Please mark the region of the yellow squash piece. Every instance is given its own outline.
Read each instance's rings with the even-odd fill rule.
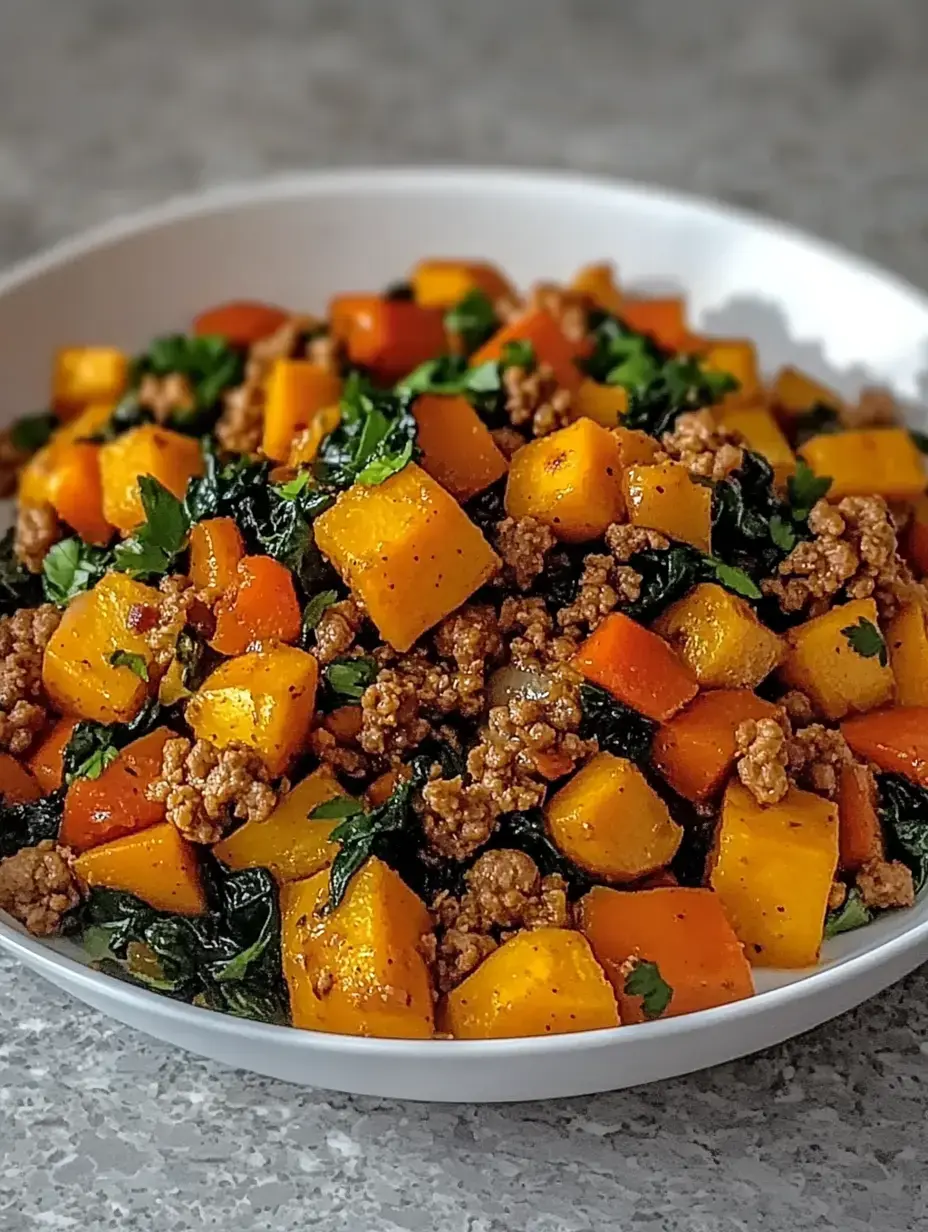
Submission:
[[[564,929],[542,928],[519,933],[487,957],[480,966],[448,995],[439,1012],[439,1027],[459,1039],[509,1038],[578,1032],[619,1026],[619,1017],[613,990],[585,938],[578,932]]]
[[[840,412],[843,408],[842,398],[833,390],[795,367],[787,366],[780,370],[774,381],[770,392],[771,400],[777,411],[787,418],[807,412],[819,403]]]
[[[281,887],[283,971],[289,987],[293,1025],[299,1028],[382,1038],[429,1038],[434,1032],[433,1001],[429,972],[420,951],[422,938],[432,933],[432,922],[426,907],[393,870],[373,857],[351,878],[341,903],[328,915],[321,914],[330,894],[328,871]]]
[[[335,505],[318,517],[314,525],[317,544],[352,590],[357,592],[382,637],[398,650],[407,650],[418,637],[457,608],[496,573],[501,563],[483,536],[450,494],[416,464],[410,464],[378,486],[355,485],[340,495]]]
[[[19,474],[18,499],[22,504],[35,506],[50,503],[65,447],[93,436],[102,430],[109,421],[114,408],[110,403],[98,403],[86,407],[65,423],[56,429],[50,441],[30,458]]]
[[[747,339],[714,339],[708,339],[702,358],[703,363],[710,371],[730,374],[739,382],[739,388],[725,396],[725,406],[748,405],[756,402],[762,395],[762,385],[756,348],[753,342]]]
[[[792,788],[780,803],[761,806],[741,783],[733,780],[726,791],[711,864],[710,882],[720,898],[726,914],[753,965],[794,968],[815,964],[818,958],[827,903],[838,860],[838,814],[836,805],[820,796]]]
[[[154,658],[153,650],[142,633],[131,631],[128,615],[133,607],[157,608],[162,598],[159,592],[120,573],[109,573],[92,589],[72,599],[46,649],[43,661],[43,680],[47,693],[57,708],[66,714],[102,722],[128,722],[138,713],[151,687],[129,667],[112,665],[110,659],[119,649],[141,657],[150,672]]]
[[[888,624],[885,637],[892,671],[895,681],[895,704],[902,706],[928,706],[928,628],[926,624],[926,608],[922,603],[913,602],[904,605]]]
[[[855,712],[865,712],[886,703],[892,695],[894,683],[892,670],[878,652],[866,656],[854,647],[850,630],[864,622],[875,630],[879,629],[877,609],[873,599],[860,599],[837,607],[786,632],[787,655],[780,669],[781,679],[789,686],[803,690],[826,719],[835,720]]]
[[[629,429],[620,426],[613,428],[613,434],[619,445],[622,469],[636,465],[653,463],[655,455],[659,450],[658,442],[652,437],[640,430]]]
[[[623,474],[623,489],[629,520],[633,525],[650,528],[677,540],[688,543],[703,552],[710,552],[712,490],[710,486],[694,482],[687,468],[675,461],[652,465],[636,465],[628,467]]]
[[[184,497],[189,479],[203,473],[203,459],[199,443],[195,439],[153,424],[145,424],[129,431],[101,447],[100,464],[103,489],[103,510],[106,520],[123,532],[130,532],[145,520],[138,480],[141,475],[151,475],[180,500]]]
[[[570,425],[525,445],[511,459],[505,497],[506,512],[513,518],[533,517],[550,527],[558,539],[568,542],[585,542],[599,537],[611,523],[621,519],[624,509],[620,480],[621,458],[618,441],[610,431],[588,418],[580,418]]]
[[[463,503],[501,478],[507,472],[508,464],[488,429],[464,396],[424,395],[416,399],[412,409],[418,427],[417,442],[421,451],[420,465],[459,502]]]
[[[577,417],[587,417],[604,427],[613,428],[618,427],[628,408],[628,393],[624,387],[601,384],[588,377],[582,380],[572,400],[572,412]]]
[[[164,822],[89,849],[75,859],[74,872],[86,885],[131,893],[157,910],[187,915],[202,915],[207,908],[195,847],[181,836],[173,823]]]
[[[473,291],[480,291],[493,303],[501,298],[509,298],[513,293],[511,285],[496,267],[489,263],[452,259],[426,259],[419,262],[412,273],[411,280],[416,303],[424,307],[447,308],[456,304]]]
[[[702,688],[754,688],[773,671],[783,657],[784,645],[780,638],[760,622],[747,602],[714,583],[701,583],[668,607],[654,623],[653,630],[670,643],[692,670]]]
[[[310,815],[320,803],[346,794],[328,767],[320,767],[301,781],[283,797],[266,821],[248,821],[212,848],[213,855],[235,870],[256,867],[268,868],[280,884],[309,877],[329,866],[339,846],[329,841],[329,835],[339,821],[313,820]]]
[[[600,751],[549,799],[545,812],[547,827],[556,845],[572,861],[598,878],[619,882],[631,882],[665,867],[676,853],[682,839],[683,830],[671,817],[666,805],[653,790],[634,762]]]
[[[783,485],[795,469],[796,459],[786,437],[781,430],[773,414],[767,407],[758,405],[732,406],[727,404],[713,411],[719,423],[742,437],[749,449],[763,456],[773,468],[776,484]]]
[[[124,392],[128,370],[128,355],[112,347],[71,347],[59,350],[56,355],[52,383],[52,401],[56,411],[63,418],[69,418],[91,403],[116,402]]]
[[[585,265],[579,269],[571,283],[570,290],[587,296],[595,306],[614,315],[622,316],[623,297],[617,281],[615,267],[609,262]]]
[[[250,652],[227,660],[214,670],[186,705],[186,720],[197,736],[223,748],[233,743],[241,743],[252,749],[261,757],[273,777],[282,774],[297,755],[305,749],[313,717],[318,674],[317,660],[310,654],[290,645],[275,645],[268,649]]]
[[[828,494],[830,500],[857,495],[879,495],[890,501],[912,500],[925,490],[926,474],[922,456],[907,430],[900,428],[874,428],[823,435],[812,438],[799,450],[800,454],[817,475],[830,476],[833,482]]]
[[[277,360],[271,370],[267,383],[262,448],[267,457],[279,461],[285,461],[297,435],[312,424],[315,414],[339,403],[343,383],[339,376],[320,365],[304,359],[282,359]]]

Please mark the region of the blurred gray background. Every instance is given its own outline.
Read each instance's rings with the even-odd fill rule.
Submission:
[[[771,213],[849,246],[928,287],[928,2],[921,0],[371,0],[0,0],[0,263],[8,263],[74,230],[181,191],[276,171],[362,163],[472,162],[567,167],[657,181]],[[589,1232],[621,1227],[686,1232],[806,1229],[895,1232],[926,1227],[928,981],[920,973],[855,1013],[759,1057],[667,1084],[609,1096],[511,1108],[431,1108],[299,1091],[180,1055],[85,1010],[0,958],[0,1232],[83,1229],[171,1232],[197,1228],[371,1232]]]

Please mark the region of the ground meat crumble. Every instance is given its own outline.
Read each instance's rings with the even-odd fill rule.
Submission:
[[[61,614],[53,604],[44,604],[36,608],[20,610],[14,614],[0,619],[0,748],[19,756],[29,749],[35,737],[45,724],[47,717],[47,702],[42,681],[42,665],[45,649],[60,622]]]
[[[914,883],[911,870],[899,861],[874,860],[866,865],[856,873],[855,883],[860,893],[862,902],[869,908],[878,910],[913,906],[915,899]]]
[[[503,562],[503,569],[499,577],[499,584],[505,587],[511,585],[522,591],[528,591],[545,568],[545,554],[556,545],[557,540],[550,528],[533,517],[514,518],[506,517],[497,524],[493,537],[494,544]]]
[[[70,866],[70,850],[57,846],[52,840],[44,840],[36,846],[23,848],[0,862],[0,907],[21,923],[34,935],[47,936],[57,932],[63,915],[78,905],[81,898],[78,884]]]
[[[743,459],[742,438],[717,423],[711,411],[701,410],[682,414],[676,420],[672,431],[664,434],[661,439],[662,449],[655,456],[655,462],[675,461],[686,467],[693,475],[719,481],[741,466]]]
[[[326,607],[315,629],[315,644],[313,652],[320,665],[325,665],[348,652],[352,647],[365,618],[365,608],[355,599],[350,597]]]
[[[30,573],[38,574],[42,572],[44,560],[50,550],[64,535],[64,528],[51,504],[21,505],[17,508],[14,536],[14,554]]]
[[[664,536],[656,531],[626,523],[613,523],[607,529],[604,536],[606,544],[614,560],[618,563],[627,563],[635,554],[645,551],[664,551],[669,549],[670,541]]]
[[[435,982],[439,992],[447,992],[466,978],[501,941],[522,929],[546,926],[564,928],[571,924],[565,881],[557,874],[542,878],[533,860],[526,854],[517,850],[502,849],[483,853],[464,877],[468,888],[459,899],[445,892],[438,896],[431,907],[440,934],[434,957]]]
[[[738,755],[736,769],[739,779],[760,804],[773,804],[782,800],[788,790],[787,763],[788,757],[787,734],[780,722],[773,718],[746,720],[739,725],[736,731],[736,747]]]
[[[217,843],[233,819],[256,821],[265,821],[276,805],[278,794],[269,783],[269,774],[260,759],[249,749],[232,745],[220,750],[206,740],[191,741],[182,736],[166,740],[163,752],[161,774],[147,787],[147,798],[166,805],[166,816],[188,840],[202,844]]]
[[[560,387],[549,365],[542,363],[530,371],[517,365],[508,366],[503,373],[502,381],[506,396],[505,409],[513,428],[530,427],[533,437],[544,436],[571,423],[571,396],[568,390]]]
[[[196,408],[196,394],[188,379],[183,374],[174,372],[161,376],[150,373],[146,374],[139,383],[137,398],[140,406],[149,411],[157,423],[166,423],[175,412],[188,413]]]
[[[840,730],[828,728],[819,723],[811,723],[792,734],[788,740],[787,753],[789,776],[797,786],[834,800],[837,794],[840,766],[854,763],[854,757]]]

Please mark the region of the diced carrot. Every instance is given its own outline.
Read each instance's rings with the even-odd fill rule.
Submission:
[[[707,799],[720,790],[729,775],[736,756],[735,732],[742,722],[774,716],[776,708],[747,689],[719,689],[700,693],[687,707],[659,728],[652,745],[652,760],[674,790],[694,803]]]
[[[0,801],[10,804],[22,803],[37,799],[42,794],[40,786],[29,770],[8,753],[0,753]]]
[[[881,770],[900,774],[928,788],[928,707],[895,707],[859,715],[845,720],[841,725],[841,730],[851,749],[857,756],[878,766]]]
[[[844,871],[853,872],[871,861],[884,859],[884,842],[878,811],[874,777],[867,767],[857,764],[841,766],[839,777],[838,803],[839,813],[839,867]]]
[[[589,680],[603,687],[621,701],[652,719],[666,721],[684,707],[698,692],[698,683],[692,671],[662,638],[621,613],[615,612],[608,616],[579,648],[573,659],[574,666]]]
[[[245,557],[238,563],[236,581],[219,598],[215,605],[216,629],[210,645],[222,655],[239,655],[265,641],[294,643],[301,633],[301,611],[290,570],[274,558],[262,555]]]
[[[655,339],[661,346],[674,350],[683,348],[689,336],[686,322],[685,301],[680,297],[660,298],[626,298],[621,305],[621,318],[635,332],[646,334]]]
[[[169,729],[161,727],[138,739],[121,751],[115,760],[95,779],[79,778],[72,782],[66,793],[60,837],[61,844],[81,852],[151,826],[165,819],[165,805],[147,799],[146,789],[161,772],[164,744],[173,735]]]
[[[263,453],[277,461],[285,461],[288,457],[295,438],[310,425],[317,413],[338,404],[342,388],[341,378],[323,366],[305,359],[293,359],[281,358],[274,364],[267,381],[264,410]]]
[[[426,308],[410,301],[378,300],[355,318],[348,334],[347,343],[349,360],[369,369],[377,380],[388,383],[399,379],[427,360],[444,352],[447,348],[443,310],[434,308]]]
[[[201,915],[208,909],[195,846],[181,836],[177,828],[171,822],[162,822],[137,833],[132,833],[94,847],[79,855],[74,866],[77,877],[92,887],[104,887],[133,894],[158,910],[188,915]]]
[[[581,928],[616,991],[623,1024],[647,1021],[641,996],[625,993],[629,957],[657,964],[662,979],[672,988],[672,997],[662,1016],[670,1018],[747,998],[754,993],[752,976],[741,945],[725,915],[719,897],[710,889],[671,887],[627,892],[597,886],[580,901]]]
[[[44,793],[49,793],[62,786],[63,776],[63,754],[78,721],[74,718],[60,718],[54,724],[38,746],[32,753],[28,761],[28,766]]]
[[[375,779],[368,787],[365,793],[365,799],[368,807],[373,808],[378,807],[386,802],[399,784],[407,779],[411,772],[408,766],[402,765],[383,773]]]
[[[205,591],[212,597],[220,594],[236,584],[238,566],[244,555],[244,542],[235,520],[226,516],[204,520],[194,525],[191,532],[189,569],[191,581],[198,590]]]
[[[193,333],[198,336],[218,335],[224,338],[230,345],[244,348],[272,334],[290,319],[291,314],[276,306],[256,301],[241,300],[223,303],[205,311],[193,319]]]
[[[362,711],[359,705],[345,705],[336,708],[325,716],[324,723],[325,729],[335,736],[340,743],[347,744],[353,742],[360,734],[362,722]]]
[[[49,480],[49,500],[59,517],[72,528],[86,542],[99,545],[107,543],[114,533],[114,528],[104,516],[100,461],[101,445],[79,440],[65,446],[58,455]]]
[[[425,259],[417,264],[411,276],[415,300],[422,306],[447,308],[455,304],[475,290],[479,290],[493,302],[513,294],[513,289],[507,280],[496,267],[488,263],[449,259]]]
[[[329,325],[332,336],[340,342],[346,343],[356,326],[364,327],[370,323],[379,305],[385,302],[380,296],[373,294],[352,294],[335,296],[329,303]]]
[[[550,366],[559,385],[573,392],[577,390],[583,377],[575,361],[583,352],[583,348],[568,340],[553,317],[548,312],[539,309],[530,311],[507,324],[495,333],[471,358],[471,365],[476,367],[486,362],[501,360],[506,345],[516,342],[531,342],[537,361]]]

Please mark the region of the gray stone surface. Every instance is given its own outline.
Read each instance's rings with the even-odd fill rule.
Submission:
[[[364,162],[484,162],[568,166],[656,180],[770,211],[885,262],[928,285],[927,9],[923,0],[508,0],[261,0],[157,0],[0,0],[0,261],[8,261],[75,229],[180,190],[276,170]],[[431,1108],[304,1092],[177,1054],[82,1008],[0,958],[0,1232],[82,1229],[158,1232],[192,1229],[501,1232],[572,1232],[631,1227],[700,1232],[770,1229],[901,1230],[927,1226],[925,1096],[928,981],[921,973],[854,1014],[756,1058],[658,1087],[543,1106]]]

